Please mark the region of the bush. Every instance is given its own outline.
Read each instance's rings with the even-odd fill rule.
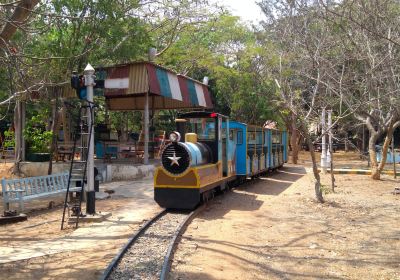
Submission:
[[[3,148],[14,148],[15,146],[15,135],[14,131],[10,130],[6,131],[4,133],[5,138],[8,138],[8,140],[5,140],[3,143]]]
[[[28,151],[30,153],[47,153],[50,151],[50,147],[53,135],[52,131],[46,131],[45,126],[46,128],[46,123],[44,120],[46,115],[41,114],[37,114],[39,115],[34,116],[29,120],[27,121],[26,126],[24,130],[24,136],[27,143]]]

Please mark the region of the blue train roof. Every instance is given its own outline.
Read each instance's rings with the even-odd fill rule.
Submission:
[[[246,128],[247,126],[247,124],[231,120],[229,122],[229,127],[232,128]]]

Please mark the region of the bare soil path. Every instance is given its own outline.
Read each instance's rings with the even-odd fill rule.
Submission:
[[[313,187],[311,175],[307,174],[303,166],[288,165],[278,172],[253,184],[238,188],[212,201],[206,211],[193,221],[184,235],[175,256],[172,268],[171,279],[400,279],[400,224],[399,220],[400,206],[400,197],[390,194],[398,183],[385,175],[382,181],[372,181],[365,175],[337,175],[337,192],[324,195],[327,201],[324,205],[316,203],[313,197]],[[328,186],[329,176],[323,176],[323,182]]]
[[[383,175],[381,181],[373,181],[366,175],[336,175],[338,188],[335,193],[324,194],[328,203],[321,205],[314,201],[312,178],[303,166],[287,165],[280,171],[249,185],[240,187],[212,201],[205,212],[190,225],[179,246],[173,264],[172,279],[396,279],[400,279],[400,196],[391,194],[394,188],[399,186],[400,181]],[[115,193],[108,199],[97,201],[97,209],[101,211],[111,211],[114,215],[104,223],[84,225],[78,230],[59,231],[61,208],[38,210],[47,207],[49,201],[43,200],[25,205],[30,211],[29,221],[0,227],[0,279],[98,279],[110,261],[142,223],[160,210],[153,200],[152,180],[140,182],[115,182],[102,187],[114,189]],[[336,163],[356,167],[366,167],[366,162],[358,160],[358,155],[349,153],[335,153]],[[309,154],[302,153],[299,161],[309,167]],[[325,189],[329,189],[330,175],[322,176]],[[3,164],[2,175],[8,177],[10,167]],[[58,205],[62,202],[61,198],[50,198]],[[49,245],[55,245],[54,251],[49,251]]]
[[[116,192],[108,199],[98,200],[96,204],[97,211],[111,212],[113,216],[101,223],[83,224],[77,229],[72,228],[61,231],[60,226],[62,210],[60,206],[46,210],[39,210],[28,213],[28,221],[14,224],[0,226],[0,279],[35,279],[98,279],[111,261],[135,231],[136,232],[144,222],[163,209],[154,203],[153,196],[152,179],[146,179],[141,181],[129,182],[115,182],[102,185],[100,190],[112,189]],[[43,200],[27,205],[29,210],[33,205],[47,205]],[[61,204],[63,196],[52,198],[56,204]]]

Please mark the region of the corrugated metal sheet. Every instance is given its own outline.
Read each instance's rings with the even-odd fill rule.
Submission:
[[[143,110],[144,107],[145,97],[141,96],[135,96],[131,95],[133,96],[114,98],[107,98],[106,100],[107,108],[110,110],[122,110],[120,111],[129,110]],[[174,109],[189,108],[186,104],[181,101],[165,98],[161,96],[151,96],[149,99],[149,105],[150,109],[160,110],[161,109]],[[154,100],[154,105],[153,103]]]
[[[76,90],[71,87],[70,85],[67,85],[63,87],[62,92],[62,98],[66,98],[67,99],[71,98],[75,98],[77,97]]]
[[[129,110],[135,110],[135,98],[129,97],[125,97],[121,98],[107,98],[106,100],[107,108],[110,110],[126,111]]]
[[[150,93],[160,95],[161,93],[161,91],[160,86],[158,81],[156,72],[156,68],[154,64],[147,63],[146,66],[147,71],[148,75],[149,87],[149,91]]]
[[[129,76],[130,67],[129,65],[125,65],[123,66],[113,67],[107,68],[107,79],[113,79],[124,78],[128,78]]]
[[[178,74],[178,80],[180,89],[182,94],[182,98],[183,102],[189,106],[190,104],[190,97],[189,90],[186,84],[186,80],[183,76],[179,76]]]
[[[144,64],[131,64],[129,70],[129,83],[128,94],[138,94],[145,93],[149,91],[149,81],[147,72],[146,67]]]
[[[161,91],[161,95],[167,98],[172,98],[172,94],[170,85],[167,72],[164,69],[158,68],[156,70],[157,79],[160,86]]]
[[[144,106],[144,99],[143,94],[148,92],[152,95],[151,100],[150,108],[159,109],[199,108],[212,108],[212,104],[209,92],[207,86],[197,81],[182,75],[178,75],[174,72],[165,68],[149,62],[141,62],[107,68],[107,75],[106,84],[105,95],[110,110],[143,110]],[[129,83],[125,82],[129,79]]]

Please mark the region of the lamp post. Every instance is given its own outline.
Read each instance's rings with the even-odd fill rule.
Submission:
[[[87,185],[86,196],[87,194],[86,206],[86,210],[87,214],[95,215],[95,199],[94,176],[94,129],[93,122],[94,124],[93,103],[93,88],[95,84],[95,75],[94,77],[95,70],[89,63],[84,70],[85,81],[85,85],[87,89],[87,99],[88,107],[87,112],[88,132],[90,133],[89,138],[87,157],[87,174],[86,172]]]

